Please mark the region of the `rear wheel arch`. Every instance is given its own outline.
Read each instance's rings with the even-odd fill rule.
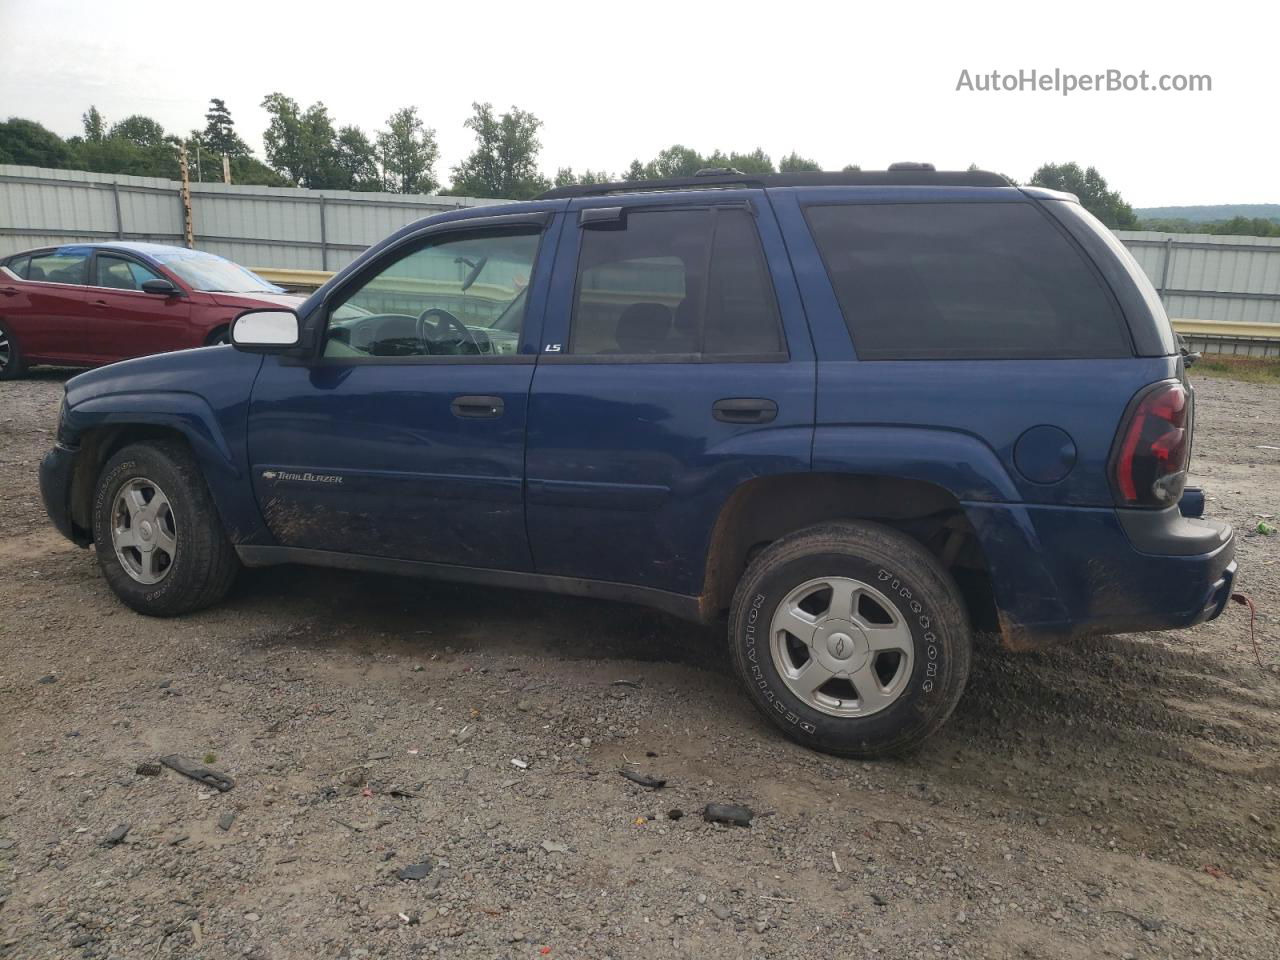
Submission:
[[[965,686],[971,662],[971,629],[956,583],[933,553],[909,536],[880,523],[864,521],[828,521],[799,530],[768,544],[750,564],[734,596],[728,627],[730,649],[736,669],[753,704],[786,736],[806,746],[842,756],[870,759],[909,752],[935,732],[952,712]]]
[[[903,533],[933,553],[959,584],[973,623],[995,628],[996,616],[986,558],[960,501],[951,491],[930,482],[893,476],[862,474],[810,473],[758,477],[740,484],[722,506],[708,545],[701,603],[704,617],[711,619],[728,609],[738,583],[752,560],[768,545],[796,531],[831,521],[869,520]]]
[[[219,324],[213,328],[206,334],[204,342],[206,346],[216,345],[226,343],[230,343],[230,322]]]

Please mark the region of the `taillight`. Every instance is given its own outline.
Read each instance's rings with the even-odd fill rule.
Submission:
[[[1112,478],[1118,502],[1123,506],[1166,507],[1178,502],[1184,489],[1190,452],[1192,425],[1192,397],[1181,382],[1170,381],[1156,384],[1141,394],[1131,406],[1127,419],[1121,427],[1118,443],[1112,459]]]

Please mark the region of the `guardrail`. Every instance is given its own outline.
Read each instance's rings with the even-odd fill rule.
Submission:
[[[335,272],[320,270],[255,267],[251,268],[256,275],[288,290],[306,292],[313,291],[333,276]]]
[[[1206,353],[1210,353],[1262,357],[1280,356],[1280,323],[1219,321],[1184,318],[1172,318],[1171,322],[1175,330],[1182,335],[1190,349]]]

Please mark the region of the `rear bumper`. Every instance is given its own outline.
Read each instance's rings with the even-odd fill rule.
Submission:
[[[1184,517],[1176,507],[1166,511],[1126,511],[1104,508],[1045,507],[967,503],[966,507],[988,560],[1002,633],[1007,647],[1025,648],[1086,635],[1184,628],[1216,618],[1228,603],[1236,570],[1234,534],[1228,523]]]
[[[43,459],[39,468],[39,483],[42,497],[48,516],[57,530],[70,540],[81,546],[86,546],[92,541],[89,536],[74,525],[71,510],[71,491],[77,450],[57,443]]]

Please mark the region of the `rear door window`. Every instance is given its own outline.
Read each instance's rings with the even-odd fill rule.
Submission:
[[[777,358],[785,355],[776,299],[751,212],[742,206],[689,209],[635,209],[627,211],[622,221],[583,229],[569,352],[577,355],[683,359]]]
[[[27,267],[30,260],[30,256],[20,256],[9,259],[4,266],[15,276],[22,279],[26,278]]]
[[[1096,270],[1044,214],[1028,203],[901,203],[879,204],[813,205],[805,211],[860,359],[1104,358],[1130,356],[1132,351],[1122,315]]]
[[[28,268],[26,279],[30,281],[51,283],[83,285],[86,281],[86,268],[89,257],[87,251],[56,250],[51,252],[33,255]]]

